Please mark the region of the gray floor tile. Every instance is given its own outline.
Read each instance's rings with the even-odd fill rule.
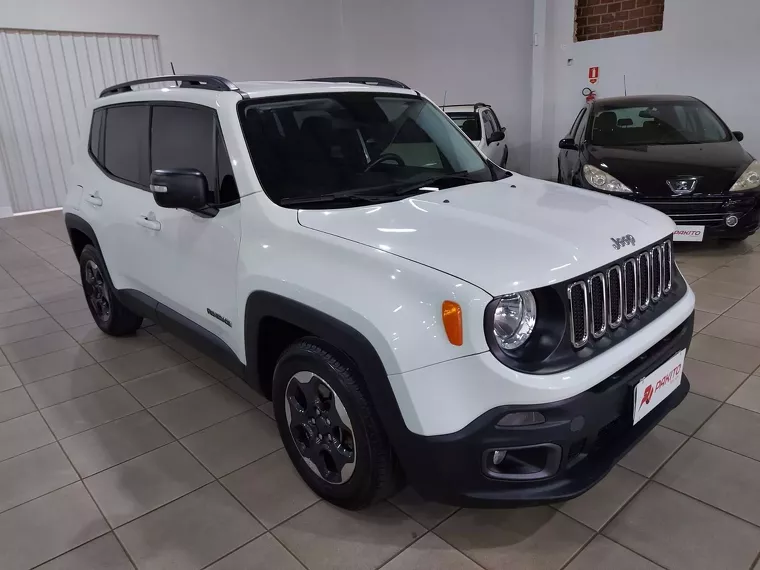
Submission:
[[[129,522],[212,481],[212,477],[180,444],[175,442],[85,479],[86,485],[111,525],[117,527]]]
[[[716,319],[718,318],[718,315],[698,310],[695,310],[694,330],[694,334],[699,332]]]
[[[22,287],[18,286],[8,288],[4,288],[0,287],[0,313],[7,312],[2,309],[3,305],[1,303],[8,300],[12,299],[25,298],[31,298],[28,294]]]
[[[60,443],[74,465],[83,477],[87,477],[116,465],[163,446],[173,441],[171,435],[146,411],[141,411],[98,427],[61,440]]]
[[[755,347],[715,337],[711,337],[700,333],[694,336],[688,354],[691,358],[742,372],[750,373],[760,366],[760,351]]]
[[[55,438],[38,412],[34,412],[5,422],[0,423],[0,461],[32,450],[54,442]]]
[[[233,377],[223,380],[223,384],[248,401],[254,406],[258,407],[268,402],[267,399],[252,388],[243,380],[240,378],[233,376]]]
[[[150,409],[152,414],[177,438],[181,438],[250,409],[251,405],[224,386],[216,385],[193,392]]]
[[[12,389],[16,387],[21,386],[21,383],[12,367],[9,365],[0,365],[0,392],[7,390]]]
[[[2,351],[1,347],[0,349],[0,366],[6,366],[10,364]]]
[[[73,483],[79,479],[75,471],[57,444],[51,444],[0,462],[0,513],[55,490]]]
[[[740,372],[709,363],[696,360],[686,357],[684,371],[691,385],[691,392],[717,400],[724,401],[747,379],[748,373]]]
[[[745,300],[735,305],[725,313],[725,316],[756,323],[760,323],[760,303],[755,303]]]
[[[711,280],[734,284],[744,284],[750,286],[750,292],[760,285],[760,270],[749,268],[727,267],[721,267],[707,276]]]
[[[180,568],[184,570],[199,570],[245,544],[263,532],[263,528],[225,489],[215,482],[194,492],[116,530],[117,535],[140,570],[162,570],[168,568]]]
[[[684,445],[674,457],[657,473],[656,481],[757,525],[760,525],[760,487],[757,483],[760,479],[760,462],[751,459],[701,441],[692,439]]]
[[[672,570],[710,570],[734,568],[749,568],[758,552],[760,543],[760,529],[682,494],[655,483],[650,483],[634,499],[605,529],[602,533],[635,552],[646,553],[648,559]]]
[[[61,275],[55,279],[44,282],[24,286],[24,288],[31,296],[35,297],[40,296],[45,300],[39,302],[50,302],[44,295],[49,294],[58,294],[59,296],[63,293],[67,293],[73,290],[77,290],[81,291],[81,287],[72,280],[66,276]]]
[[[42,318],[42,319],[6,327],[0,329],[0,345],[5,345],[17,342],[23,340],[37,337],[61,330],[61,326],[57,322],[50,318]]]
[[[414,490],[408,486],[402,490],[390,499],[390,502],[426,528],[432,529],[459,509],[453,506],[425,500]]]
[[[258,410],[254,409],[219,423],[183,439],[182,444],[216,477],[221,477],[281,448],[282,442],[275,422]]]
[[[712,278],[715,273],[712,273],[707,276],[699,280],[692,284],[692,288],[698,299],[702,294],[714,295],[728,298],[738,300],[743,298],[755,289],[757,285],[736,282],[720,281]]]
[[[98,340],[104,339],[109,337],[93,322],[67,329],[68,334],[72,336],[76,341],[82,344]]]
[[[78,346],[76,341],[64,331],[59,331],[50,334],[4,346],[2,350],[10,362],[13,363],[65,349]]]
[[[186,361],[183,357],[167,346],[158,346],[105,361],[101,365],[120,382],[124,382],[179,365]]]
[[[274,420],[275,418],[273,404],[271,401],[268,401],[257,408],[264,413],[269,417]]]
[[[92,365],[26,385],[26,390],[40,409],[64,402],[116,385],[116,381],[98,364]]]
[[[438,570],[482,570],[479,566],[434,534],[429,532],[380,569],[382,570],[420,570],[431,568]]]
[[[704,292],[696,295],[696,300],[695,305],[696,309],[705,312],[716,314],[722,314],[738,302],[737,299],[729,298]],[[698,282],[692,283],[692,287],[698,283]]]
[[[500,570],[506,568],[518,568],[522,570],[547,569],[558,570],[578,552],[593,535],[591,530],[563,514],[548,507],[536,507],[524,509],[494,510],[462,509],[435,529],[435,533],[479,564],[488,570]]]
[[[425,532],[422,527],[388,503],[380,503],[360,512],[342,510],[324,502],[320,502],[271,531],[281,542],[311,570],[365,570],[374,569],[391,559]]]
[[[4,570],[26,570],[47,561],[108,532],[108,526],[82,484],[78,482],[0,514],[0,567]]]
[[[23,383],[30,383],[91,365],[95,362],[88,353],[80,346],[75,347],[28,359],[14,364],[14,369]]]
[[[702,334],[720,338],[758,347],[760,347],[760,323],[756,323],[724,316],[721,316],[702,330]]]
[[[72,312],[74,311],[88,309],[87,301],[82,291],[81,290],[79,295],[45,303],[43,307],[50,315],[54,316]]]
[[[646,482],[646,478],[616,465],[609,474],[589,491],[577,498],[565,503],[558,508],[561,512],[598,531],[641,489]]]
[[[229,475],[223,478],[222,482],[232,494],[268,528],[272,528],[317,502],[319,498],[315,495],[300,477],[290,461],[289,457],[283,449]]]
[[[760,376],[750,376],[736,391],[728,400],[730,404],[760,413]]]
[[[26,391],[23,387],[18,387],[4,392],[0,392],[0,422],[2,422],[28,414],[32,412],[36,411],[36,407],[29,397]]]
[[[696,434],[696,438],[747,456],[760,461],[760,414],[730,405],[723,405],[706,423]]]
[[[168,332],[163,330],[154,324],[148,332],[160,340],[165,344],[169,346],[188,360],[194,360],[202,357],[202,354],[197,350]]]
[[[662,568],[633,552],[598,534],[591,542],[566,568],[566,570],[659,570]]]
[[[187,363],[142,377],[133,381],[125,382],[124,387],[146,407],[151,407],[202,388],[210,386],[216,383],[213,378],[191,363]]]
[[[36,570],[135,570],[133,566],[119,543],[113,534],[110,533],[83,545],[37,568]]]
[[[131,414],[142,409],[139,403],[125,390],[120,386],[115,386],[40,410],[43,416],[57,437],[61,439]]]
[[[44,319],[49,317],[42,307],[38,306],[36,302],[30,298],[18,298],[0,302],[0,329]],[[8,309],[3,311],[2,309]]]
[[[116,338],[111,337],[87,343],[83,346],[99,363],[108,360],[149,348],[157,346],[160,344],[156,338],[143,331],[138,330],[134,336],[128,336]]]
[[[63,328],[68,329],[77,327],[92,323],[93,319],[91,312],[87,309],[83,309],[68,313],[57,315],[54,318]]]
[[[677,449],[687,438],[682,434],[662,427],[658,425],[638,443],[624,458],[620,460],[619,465],[647,477],[651,477],[661,465],[674,454]]]
[[[216,379],[221,381],[232,377],[234,374],[210,358],[204,356],[193,361],[194,364],[202,369]]]
[[[718,408],[722,404],[718,401],[695,394],[689,393],[681,404],[669,413],[660,423],[660,425],[669,429],[688,435],[692,435]]]
[[[258,538],[209,567],[207,570],[306,570],[272,535],[267,533]]]

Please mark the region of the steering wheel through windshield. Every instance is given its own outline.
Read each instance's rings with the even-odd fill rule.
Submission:
[[[405,162],[398,154],[392,153],[383,153],[375,159],[368,164],[364,170],[365,173],[369,171],[379,164],[388,161],[392,161],[396,162],[400,166],[405,166]]]

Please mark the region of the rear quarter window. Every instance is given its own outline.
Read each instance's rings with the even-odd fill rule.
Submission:
[[[102,150],[102,133],[104,124],[105,110],[101,109],[96,109],[93,113],[90,131],[89,147],[89,151],[92,157],[99,165],[103,166]]]

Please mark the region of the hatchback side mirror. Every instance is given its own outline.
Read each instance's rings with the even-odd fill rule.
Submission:
[[[733,131],[733,133],[732,133],[739,142],[743,141],[744,137],[744,136],[743,132],[739,131]]]
[[[489,136],[487,140],[487,144],[490,144],[495,142],[499,142],[504,140],[506,136],[504,131],[495,131]]]
[[[566,150],[578,150],[578,147],[575,142],[572,138],[564,138],[559,141],[559,148]]]
[[[205,207],[209,202],[208,182],[204,174],[195,169],[172,169],[170,170],[156,170],[152,172],[150,179],[150,188],[157,206],[168,208],[178,208],[192,210],[199,210]]]

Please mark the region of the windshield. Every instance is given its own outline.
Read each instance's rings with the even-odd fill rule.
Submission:
[[[510,175],[490,165],[434,105],[419,97],[359,92],[313,94],[255,101],[240,106],[239,115],[252,160],[264,190],[273,201],[283,206],[314,207],[345,207],[359,205],[364,201],[399,200],[405,195],[470,183],[494,180]]]
[[[479,119],[477,113],[473,112],[449,112],[448,115],[463,132],[473,141],[481,141],[481,128]]]
[[[730,141],[730,133],[723,123],[712,110],[699,101],[686,100],[660,103],[644,106],[602,106],[596,109],[593,119],[591,135],[591,143],[600,146],[660,145],[692,144]]]

